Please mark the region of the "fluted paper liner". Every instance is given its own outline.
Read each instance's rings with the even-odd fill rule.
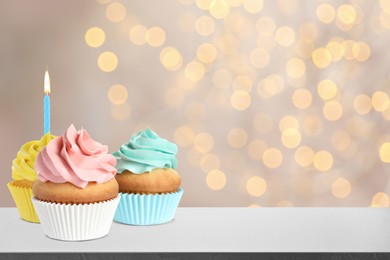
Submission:
[[[22,219],[30,222],[39,223],[39,219],[31,200],[32,196],[33,196],[32,189],[32,188],[21,187],[17,186],[14,185],[13,182],[9,182],[7,185],[13,198],[18,210],[19,214]]]
[[[114,221],[131,225],[153,225],[166,223],[172,221],[173,219],[183,193],[183,189],[181,187],[177,192],[162,194],[134,194],[120,193],[121,197],[119,204],[114,217]]]
[[[32,201],[34,205],[41,222],[45,235],[54,239],[70,241],[79,241],[95,239],[102,237],[108,234],[112,223],[116,208],[120,199],[119,194],[116,198],[103,202],[84,204],[68,204],[54,203],[41,201],[33,197]]]

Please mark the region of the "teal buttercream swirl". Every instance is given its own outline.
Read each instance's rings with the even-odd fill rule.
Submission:
[[[176,156],[178,149],[176,145],[165,139],[160,138],[157,134],[148,128],[144,131],[140,131],[137,135],[133,134],[129,142],[121,146],[118,151],[113,153],[117,160],[116,166],[115,166],[119,174],[126,170],[133,172],[131,173],[139,174],[145,172],[149,172],[156,168],[176,168],[178,163]]]

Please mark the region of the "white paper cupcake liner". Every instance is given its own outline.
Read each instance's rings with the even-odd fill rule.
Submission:
[[[114,217],[114,221],[131,225],[153,225],[166,223],[172,221],[173,219],[183,193],[183,189],[181,187],[177,192],[164,194],[132,194],[120,193],[121,197],[119,204]]]
[[[87,204],[81,204],[75,205],[69,204],[53,203],[41,201],[33,197],[32,200],[44,231],[45,235],[54,239],[69,241],[78,241],[96,239],[104,236],[108,234],[110,229],[117,206],[120,200],[120,194],[117,197],[111,200],[103,202]]]

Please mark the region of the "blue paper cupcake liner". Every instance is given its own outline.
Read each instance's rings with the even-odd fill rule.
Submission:
[[[183,189],[179,188],[178,192],[162,194],[134,194],[120,193],[121,197],[119,204],[114,217],[114,221],[121,223],[132,225],[153,225],[166,223],[172,221],[173,219],[183,193]]]

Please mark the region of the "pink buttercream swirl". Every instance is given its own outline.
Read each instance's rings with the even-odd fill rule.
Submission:
[[[103,183],[114,178],[117,171],[115,168],[116,160],[114,156],[108,153],[108,147],[97,142],[92,139],[84,128],[78,131],[72,124],[63,135],[55,138],[38,154],[35,166],[39,180],[43,182],[49,181],[55,183],[62,183],[69,182],[81,188],[85,188],[89,182]]]

